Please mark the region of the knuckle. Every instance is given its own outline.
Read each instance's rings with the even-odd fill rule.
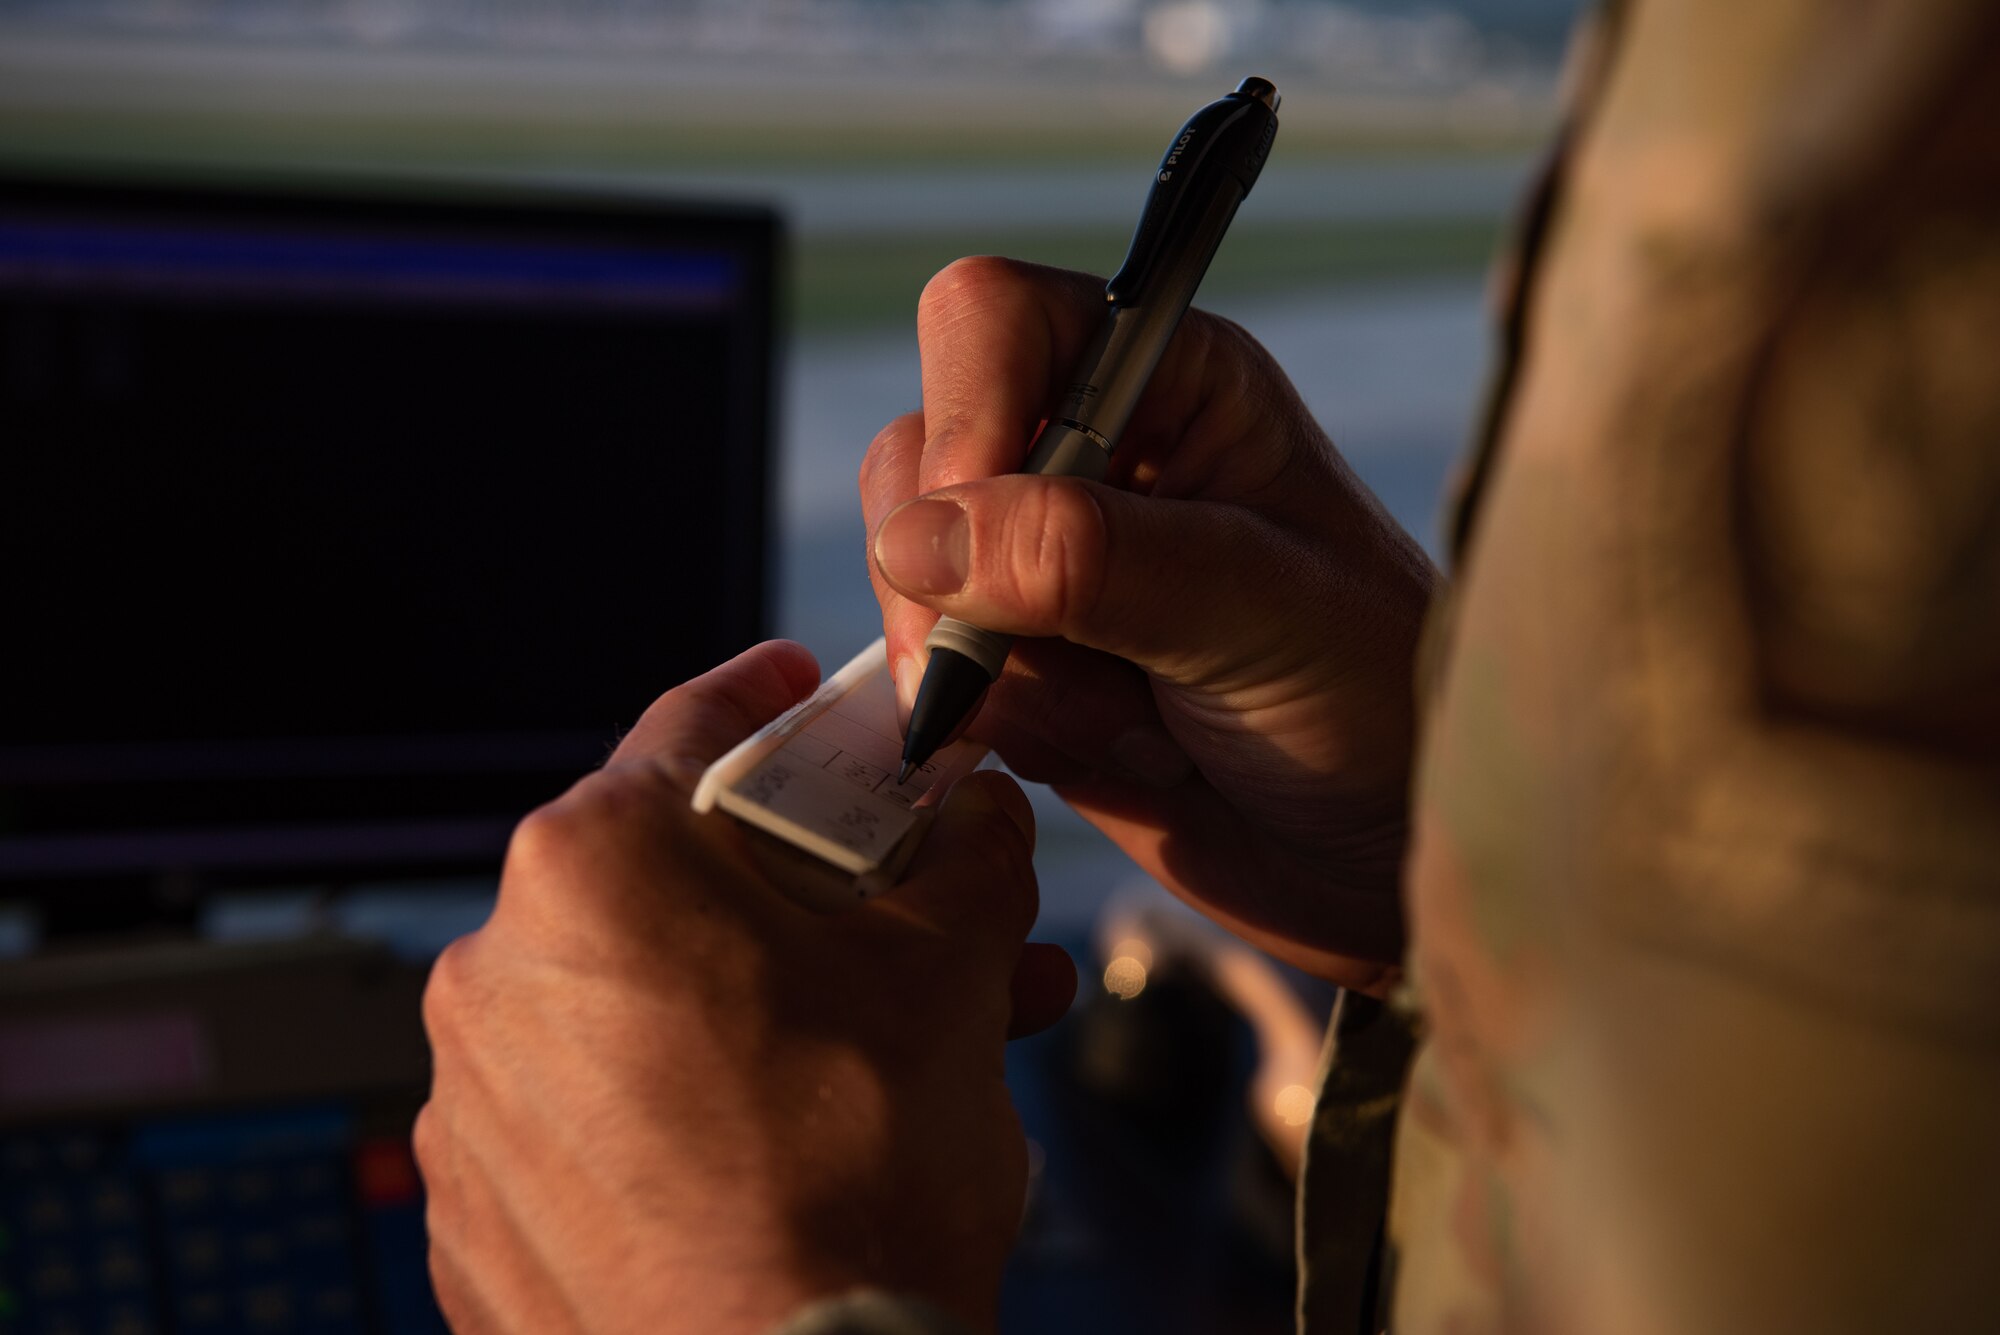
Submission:
[[[1234,354],[1233,360],[1247,359],[1245,355],[1262,349],[1240,323],[1228,317],[1210,312],[1199,312],[1200,318],[1189,323],[1201,340],[1201,351],[1211,358],[1226,350]]]
[[[502,875],[500,896],[490,926],[505,933],[507,960],[520,952],[564,959],[623,956],[635,940],[684,907],[698,867],[714,868],[715,847],[672,776],[660,765],[646,761],[618,762],[579,781],[563,798],[531,814],[517,828]]]
[[[905,428],[905,418],[899,417],[882,427],[872,438],[862,457],[857,474],[858,485],[864,494],[872,490],[872,483],[879,471],[886,453],[895,448]]]
[[[510,838],[505,860],[507,871],[538,877],[565,869],[576,857],[584,837],[576,798],[581,782],[563,797],[534,809],[518,822]]]
[[[450,942],[433,963],[422,995],[421,1006],[422,1021],[435,1049],[458,1032],[473,985],[470,975],[473,971],[473,936],[469,935]]]
[[[1211,313],[1197,312],[1200,318],[1187,320],[1182,327],[1190,334],[1189,354],[1193,364],[1201,367],[1208,400],[1227,412],[1239,414],[1269,403],[1280,387],[1288,384],[1283,372],[1266,348],[1237,321]]]
[[[885,428],[872,439],[863,454],[856,473],[856,489],[865,500],[872,495],[874,489],[872,484],[874,474],[878,465],[879,452],[884,448],[884,439],[891,428]]]
[[[1204,360],[1212,364],[1222,364],[1245,376],[1252,376],[1274,369],[1276,364],[1263,344],[1240,323],[1228,317],[1202,312],[1202,318],[1192,323],[1200,339],[1199,351]]]
[[[434,1101],[427,1101],[419,1110],[412,1124],[410,1137],[411,1151],[430,1194],[437,1195],[442,1176],[442,1168],[445,1157],[445,1131]]]
[[[925,435],[922,413],[911,412],[898,417],[879,431],[864,453],[857,471],[857,486],[870,527],[892,506],[909,496],[897,492],[915,493],[909,484],[914,481],[914,474],[902,466],[913,447],[920,447]],[[907,481],[899,480],[899,473],[908,475]]]
[[[670,785],[658,766],[642,762],[614,763],[592,773],[574,785],[562,804],[573,808],[571,817],[576,823],[575,836],[595,843],[653,808]],[[696,709],[741,708],[724,690],[712,689],[688,698]]]
[[[1217,343],[1226,338],[1230,322],[1226,317],[1218,316],[1204,310],[1195,309],[1188,311],[1174,337],[1177,341],[1184,340],[1182,347],[1176,350],[1187,359],[1200,366],[1213,366],[1218,352]]]
[[[657,767],[649,764],[616,764],[581,778],[563,796],[530,812],[515,828],[507,851],[507,870],[535,877],[572,875],[589,862],[621,846],[628,831],[644,826],[647,813],[679,804],[662,800],[661,785],[670,783]]]
[[[918,310],[920,329],[937,324],[954,322],[970,312],[986,309],[1002,294],[1017,287],[1023,281],[1020,267],[1015,261],[993,256],[973,256],[956,260],[934,275],[926,284],[919,297]]]
[[[1252,396],[1252,383],[1255,378],[1255,362],[1250,353],[1257,346],[1240,326],[1219,317],[1202,326],[1204,336],[1201,355],[1203,363],[1210,368],[1210,396],[1232,410],[1238,408]]]
[[[1009,519],[1008,570],[1012,593],[1032,621],[1070,639],[1094,622],[1106,579],[1106,518],[1091,490],[1076,483],[1054,482],[1028,487]]]

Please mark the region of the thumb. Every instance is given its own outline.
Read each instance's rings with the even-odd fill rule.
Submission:
[[[1327,605],[1313,586],[1317,563],[1290,531],[1239,506],[1141,496],[1077,479],[1013,475],[953,486],[904,504],[885,518],[874,537],[873,555],[881,575],[898,593],[935,611],[1008,634],[1061,638],[1130,660],[1156,676],[1184,686],[1208,685],[1253,662],[1268,673],[1274,658],[1298,652],[1294,622],[1299,606]]]

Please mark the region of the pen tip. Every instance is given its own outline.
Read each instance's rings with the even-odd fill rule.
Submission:
[[[903,764],[897,780],[898,785],[907,783],[911,776],[917,769],[915,762],[905,761]]]

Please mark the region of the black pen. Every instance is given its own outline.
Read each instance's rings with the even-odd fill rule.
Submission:
[[[1160,164],[1124,263],[1106,286],[1106,321],[1034,444],[1022,472],[1103,480],[1116,445],[1239,206],[1258,178],[1275,136],[1280,95],[1272,82],[1252,76],[1227,96],[1200,109],[1180,130]],[[931,654],[907,725],[900,782],[904,782],[963,725],[1004,666],[1012,639],[945,616],[924,641]]]

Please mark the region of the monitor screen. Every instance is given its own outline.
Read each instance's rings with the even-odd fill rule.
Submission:
[[[593,763],[655,695],[762,634],[777,223],[768,212],[535,195],[118,187],[0,180],[0,704],[0,889],[108,877],[230,877],[478,865],[494,859],[514,818]]]

